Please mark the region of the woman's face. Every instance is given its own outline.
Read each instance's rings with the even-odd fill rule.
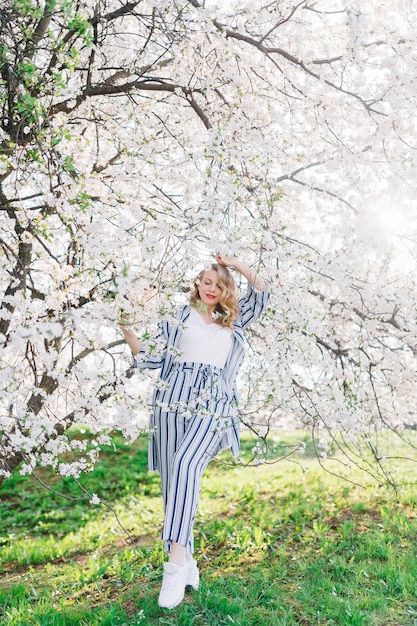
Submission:
[[[204,272],[199,285],[198,286],[198,291],[202,302],[207,305],[210,309],[214,310],[216,306],[219,302],[222,290],[218,283],[218,273],[214,270],[210,270]]]

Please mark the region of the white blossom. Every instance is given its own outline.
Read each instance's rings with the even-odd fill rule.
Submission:
[[[57,54],[56,33],[62,27],[61,16],[53,10],[48,30],[38,46],[26,44],[17,19],[12,19],[4,51],[14,81],[24,72],[24,56],[30,48],[38,82],[35,90],[30,75],[20,82],[16,93],[37,94],[33,112],[21,112],[3,84],[0,91],[12,123],[2,129],[2,141],[10,147],[0,160],[1,193],[7,210],[0,212],[0,278],[2,298],[0,310],[0,426],[5,457],[23,456],[22,472],[32,472],[38,464],[48,465],[63,475],[76,476],[90,469],[112,430],[119,430],[130,441],[145,431],[151,395],[158,373],[137,369],[132,377],[131,356],[116,325],[124,316],[142,341],[145,357],[163,358],[166,338],[155,339],[161,317],[182,329],[175,310],[188,300],[191,279],[211,265],[215,252],[240,258],[271,282],[271,298],[265,315],[247,330],[246,359],[238,377],[239,408],[260,433],[279,427],[312,426],[320,442],[317,451],[332,455],[332,439],[340,432],[359,449],[363,437],[387,427],[404,429],[411,444],[416,421],[416,273],[417,235],[415,121],[416,102],[415,7],[410,1],[390,4],[388,21],[386,0],[317,3],[313,12],[291,2],[207,2],[198,8],[189,3],[186,11],[172,0],[144,2],[118,19],[119,4],[110,1],[108,16],[115,16],[111,25],[97,20],[100,43],[68,40]],[[162,410],[183,410],[188,420],[195,410],[210,415],[210,392],[193,398],[188,407],[160,403]],[[77,13],[91,23],[96,6],[89,0],[77,4]],[[63,85],[54,84],[53,63],[62,68]],[[81,425],[86,430],[73,439],[66,430]],[[246,281],[234,270],[240,294],[246,290]],[[141,12],[153,16],[150,31]],[[257,448],[253,453],[263,460],[267,452]],[[169,347],[169,356],[178,357],[180,349]],[[92,432],[98,445],[87,443]],[[238,415],[237,404],[227,418]]]

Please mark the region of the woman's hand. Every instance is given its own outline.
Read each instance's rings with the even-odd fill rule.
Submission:
[[[224,266],[233,268],[240,272],[256,290],[261,291],[268,291],[269,287],[268,283],[260,276],[258,276],[257,272],[250,269],[247,264],[239,260],[235,257],[226,257],[218,252],[214,255],[213,255],[217,263]]]
[[[236,257],[227,257],[223,256],[220,252],[218,252],[214,255],[214,258],[218,264],[223,265],[227,267],[235,267],[235,264],[237,261]]]
[[[129,317],[127,313],[122,309],[120,313],[120,316],[118,322],[118,326],[121,328],[128,326],[132,325],[131,324],[129,321]]]
[[[140,352],[141,348],[141,343],[132,329],[128,325],[119,322],[118,326],[122,332],[124,337],[130,348],[133,354],[135,355]]]

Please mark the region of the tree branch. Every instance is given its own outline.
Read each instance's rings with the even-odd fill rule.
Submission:
[[[265,46],[263,43],[264,38],[258,40],[233,30],[229,28],[215,19],[213,22],[214,26],[225,33],[226,37],[241,41],[254,47],[264,54],[268,57],[275,54],[281,56],[294,65],[299,67],[310,76],[317,80],[322,80],[320,76],[307,67],[304,62],[282,48]],[[373,108],[373,105],[378,101],[374,99],[370,102],[365,101],[361,96],[356,93],[342,87],[327,79],[323,79],[324,83],[339,92],[349,96],[359,101],[365,108],[368,112],[372,112],[379,115],[386,116],[386,114]]]

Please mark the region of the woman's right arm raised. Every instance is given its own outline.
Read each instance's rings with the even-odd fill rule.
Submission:
[[[133,330],[130,327],[119,324],[119,328],[120,328],[123,334],[125,339],[129,346],[133,354],[134,355],[138,354],[141,348],[141,344]]]

